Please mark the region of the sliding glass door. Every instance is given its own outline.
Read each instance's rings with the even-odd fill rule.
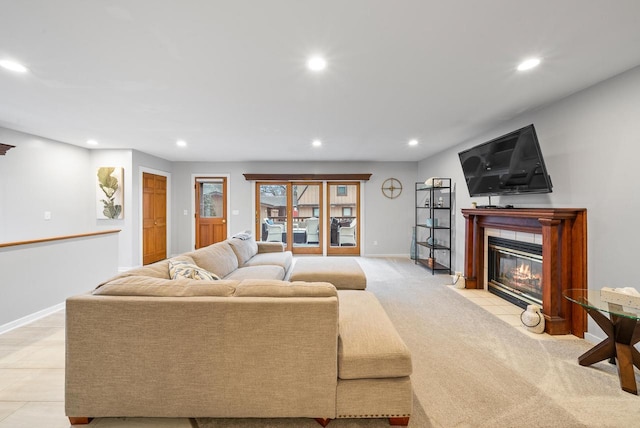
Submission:
[[[285,243],[286,248],[297,254],[322,254],[323,235],[324,225],[322,189],[322,184],[317,182],[257,182],[256,187],[256,228],[258,240]]]
[[[282,242],[286,243],[287,209],[289,204],[288,199],[288,183],[256,183],[256,195],[257,199],[256,204],[257,209],[256,222],[257,226],[256,231],[256,240],[272,242]]]
[[[293,227],[293,252],[299,254],[322,254],[323,230],[323,211],[322,184],[315,182],[292,183],[292,213],[293,217],[292,221]]]
[[[360,182],[328,182],[327,189],[329,209],[328,227],[330,238],[327,254],[332,255],[360,255]]]

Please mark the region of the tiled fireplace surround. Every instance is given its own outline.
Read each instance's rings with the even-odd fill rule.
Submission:
[[[487,240],[490,235],[514,240],[541,244],[543,248],[543,311],[545,319],[545,331],[550,334],[573,334],[582,338],[586,329],[586,317],[583,311],[579,309],[573,310],[572,304],[561,295],[564,290],[572,288],[587,288],[586,253],[586,210],[582,209],[462,209],[466,221],[464,274],[466,279],[466,288],[486,289],[488,271],[487,250]]]

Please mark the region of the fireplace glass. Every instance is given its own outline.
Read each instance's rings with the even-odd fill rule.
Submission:
[[[489,291],[523,308],[530,304],[536,304],[542,307],[542,245],[528,243],[500,238],[489,237],[489,252],[488,287]]]

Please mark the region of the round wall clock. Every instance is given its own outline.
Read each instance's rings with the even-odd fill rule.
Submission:
[[[401,182],[397,179],[393,178],[388,178],[383,182],[382,187],[382,194],[388,198],[393,199],[397,197],[401,194],[402,190],[402,186]]]

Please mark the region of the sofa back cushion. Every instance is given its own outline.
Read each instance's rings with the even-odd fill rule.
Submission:
[[[206,247],[201,248],[186,255],[192,258],[196,265],[207,270],[217,275],[218,277],[223,278],[238,268],[238,259],[234,251],[226,240]]]
[[[221,297],[228,297],[232,296],[238,283],[237,281],[224,280],[214,280],[212,281],[181,278],[174,280],[144,276],[129,276],[116,279],[100,287],[93,291],[93,295],[124,296],[176,297],[212,296]]]
[[[332,284],[324,282],[292,282],[276,280],[246,279],[237,284],[234,297],[332,297],[337,296],[337,292],[335,288]]]
[[[252,236],[246,239],[240,239],[235,237],[228,240],[229,245],[230,245],[237,257],[239,266],[242,266],[254,256],[258,253],[258,246],[256,242]]]
[[[180,255],[171,259],[167,259],[144,266],[128,270],[117,275],[98,285],[97,288],[101,287],[115,280],[132,276],[142,277],[144,276],[152,278],[167,279],[167,280],[171,279],[170,270],[170,260],[175,261],[184,261],[188,263],[194,263],[194,260],[190,257],[186,255]]]

